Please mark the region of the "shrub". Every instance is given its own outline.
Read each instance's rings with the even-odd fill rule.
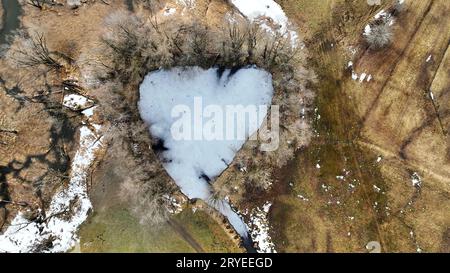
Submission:
[[[383,21],[383,22],[370,26],[370,32],[368,29],[365,33],[365,38],[370,48],[375,49],[379,49],[383,48],[387,46],[392,42],[393,36],[392,30],[390,25],[389,22]]]

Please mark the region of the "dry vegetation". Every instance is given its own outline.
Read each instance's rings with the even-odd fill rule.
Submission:
[[[306,113],[313,98],[312,93],[304,86],[312,77],[311,73],[301,68],[305,57],[304,50],[292,46],[290,40],[279,34],[268,33],[257,26],[243,21],[238,24],[224,23],[225,27],[219,29],[211,27],[195,17],[188,20],[184,18],[173,18],[164,21],[156,16],[144,19],[141,15],[124,12],[117,12],[108,16],[105,22],[108,32],[102,37],[103,47],[99,56],[96,68],[92,68],[104,88],[111,91],[97,92],[96,96],[100,102],[101,112],[112,125],[108,131],[108,135],[118,135],[120,130],[129,136],[131,132],[145,130],[137,114],[136,104],[137,100],[137,86],[148,72],[163,68],[195,66],[206,68],[214,67],[236,69],[253,65],[271,72],[276,93],[273,103],[281,106],[281,117],[282,123],[280,149],[272,153],[265,153],[259,150],[259,143],[248,144],[239,154],[237,162],[229,170],[227,176],[234,175],[234,179],[219,180],[214,183],[215,198],[219,199],[233,195],[236,205],[248,191],[260,190],[265,191],[270,187],[273,169],[284,165],[293,155],[295,150],[308,142],[308,120],[299,114],[304,107]],[[154,204],[152,195],[142,191],[132,190],[144,187],[128,185],[132,196],[145,194],[141,199],[140,205]],[[244,174],[235,167],[243,164],[248,171]],[[158,140],[151,140],[152,146],[156,148]],[[242,179],[246,181],[244,186],[240,185]],[[149,169],[161,168],[157,162],[157,166]],[[150,8],[150,14],[155,13]],[[147,136],[143,133],[141,139]],[[128,128],[123,131],[122,126]]]
[[[68,182],[70,161],[74,154],[78,137],[76,129],[81,120],[80,110],[72,111],[62,106],[63,95],[71,93],[86,93],[74,78],[74,73],[77,69],[72,52],[66,48],[50,46],[47,40],[47,35],[34,29],[25,27],[15,31],[13,36],[6,39],[8,43],[1,45],[0,94],[2,103],[0,105],[0,152],[1,156],[0,167],[0,225],[3,230],[8,222],[15,216],[18,211],[26,211],[26,217],[33,221],[48,221],[52,215],[46,215],[46,210],[54,193]],[[34,11],[35,7],[24,2],[23,8]]]
[[[397,1],[387,10],[380,14],[378,14],[378,18],[376,18],[366,26],[371,29],[369,29],[364,33],[364,37],[370,49],[375,50],[379,50],[388,46],[391,44],[394,38],[393,33],[393,26],[395,23],[395,21],[400,14],[404,8],[404,6],[401,1]]]
[[[4,212],[1,225],[10,220],[19,209],[27,208],[31,220],[40,221],[49,217],[44,214],[55,190],[68,181],[69,164],[74,143],[75,128],[79,115],[64,108],[61,102],[64,92],[72,92],[79,89],[76,84],[68,82],[66,78],[67,71],[71,68],[71,59],[62,53],[49,50],[44,36],[40,34],[29,35],[26,31],[19,31],[11,41],[12,45],[2,48],[2,61],[3,67],[0,78],[0,90],[2,94],[1,117],[1,136],[0,148],[3,155],[1,166],[1,202]]]
[[[448,174],[450,169],[448,162],[448,117],[446,113],[448,98],[448,64],[448,34],[443,35],[442,30],[448,28],[448,20],[444,15],[448,8],[444,1],[406,1],[401,12],[397,12],[392,27],[392,43],[378,50],[369,49],[363,35],[364,27],[374,21],[374,16],[382,10],[391,11],[394,1],[384,1],[382,6],[370,7],[363,1],[298,1],[281,1],[289,16],[305,22],[309,34],[306,42],[313,57],[310,63],[318,74],[318,84],[313,87],[317,92],[317,113],[314,124],[315,136],[308,148],[298,154],[297,158],[280,173],[280,181],[275,185],[277,197],[271,210],[272,234],[279,251],[296,252],[367,252],[366,244],[371,241],[380,241],[383,252],[433,252],[448,249],[449,206],[448,191]],[[351,79],[351,69],[360,76],[364,72],[373,77],[370,82]],[[311,8],[325,11],[320,15],[300,12]],[[421,186],[413,186],[412,179],[417,175],[421,177]],[[434,94],[436,110],[430,98],[430,89]],[[353,67],[348,68],[348,61],[353,61]]]
[[[101,171],[113,172],[121,187],[113,196],[128,206],[140,223],[159,224],[166,221],[171,205],[169,197],[178,190],[163,169],[157,155],[148,146],[158,147],[157,141],[151,138],[137,111],[138,85],[149,71],[177,66],[221,67],[235,69],[249,65],[255,65],[272,73],[276,92],[272,103],[280,105],[282,125],[279,151],[265,154],[259,150],[259,143],[247,143],[237,155],[236,159],[214,184],[217,200],[228,196],[239,209],[256,207],[269,200],[275,201],[270,213],[273,237],[279,251],[322,252],[365,251],[366,242],[380,240],[384,251],[448,251],[449,245],[449,113],[448,73],[449,69],[448,35],[440,30],[449,28],[448,5],[444,0],[410,1],[402,11],[397,4],[369,8],[364,2],[279,0],[290,17],[305,27],[308,48],[313,57],[307,63],[317,71],[319,82],[311,83],[313,76],[306,68],[306,49],[295,48],[281,35],[269,35],[254,25],[241,21],[237,24],[223,23],[215,14],[225,15],[226,7],[221,1],[201,2],[196,10],[187,9],[185,18],[160,16],[165,1],[134,1],[135,14],[130,13],[116,2],[91,1],[83,8],[72,10],[56,5],[26,5],[25,30],[19,33],[2,61],[0,92],[0,152],[3,156],[0,161],[0,225],[7,223],[19,208],[43,208],[56,187],[65,183],[74,135],[73,127],[79,122],[77,113],[62,109],[60,102],[66,89],[89,96],[99,103],[97,120],[103,122],[105,140],[110,146],[104,160],[117,163]],[[352,81],[346,66],[351,57],[356,73],[369,72],[373,77],[371,83]],[[372,17],[383,7],[396,18],[393,28],[383,19],[374,21]],[[304,148],[311,138],[308,117],[314,115],[314,135],[310,147]],[[374,36],[363,37],[365,24],[372,24]],[[423,180],[421,187],[410,186],[415,173]],[[349,46],[359,49],[356,55],[349,54]],[[344,182],[336,178],[349,170]],[[317,90],[317,99],[311,94],[310,88]],[[102,191],[94,186],[93,196]],[[314,100],[317,111],[310,111]],[[77,36],[73,44],[66,42]],[[81,26],[75,31],[71,25]]]
[[[150,71],[177,66],[200,66],[204,68],[214,67],[236,69],[253,65],[272,73],[276,93],[272,104],[282,105],[280,111],[282,123],[279,151],[267,154],[259,150],[259,143],[248,144],[239,153],[237,159],[223,176],[232,178],[215,182],[216,197],[222,198],[229,194],[237,204],[258,191],[267,191],[272,183],[274,170],[286,164],[296,150],[306,144],[309,138],[308,120],[299,113],[308,113],[313,97],[307,87],[308,81],[314,77],[304,66],[306,54],[305,48],[292,47],[290,40],[279,34],[268,33],[238,16],[239,23],[232,24],[215,19],[213,26],[202,19],[197,10],[186,8],[186,16],[165,18],[160,14],[165,1],[134,1],[135,13],[130,13],[117,3],[108,4],[101,1],[90,1],[75,11],[57,4],[60,2],[32,1],[25,5],[24,29],[11,40],[12,44],[3,51],[5,64],[14,69],[2,71],[9,84],[19,81],[19,93],[11,92],[12,88],[5,88],[9,97],[24,105],[41,105],[55,121],[55,128],[64,128],[58,134],[65,133],[79,121],[79,114],[62,108],[61,103],[64,94],[77,93],[90,97],[98,104],[96,119],[103,124],[104,139],[109,146],[106,156],[124,162],[114,170],[123,180],[119,196],[141,222],[148,224],[159,224],[167,220],[172,203],[170,197],[178,190],[163,169],[154,151],[148,149],[149,145],[157,148],[157,141],[151,138],[137,111],[138,87],[144,76]],[[60,185],[67,177],[67,173],[56,173],[55,177],[62,179],[44,185]],[[214,5],[224,13],[229,7],[221,2],[213,1]],[[80,25],[77,31],[71,25]],[[75,137],[70,130],[69,137]],[[61,15],[68,19],[62,21]]]

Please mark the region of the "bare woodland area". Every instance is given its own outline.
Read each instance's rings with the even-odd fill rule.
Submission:
[[[102,126],[100,137],[105,145],[90,168],[88,188],[94,207],[94,224],[83,230],[84,234],[104,244],[97,226],[117,227],[116,215],[105,209],[110,205],[127,223],[135,219],[144,227],[174,229],[194,251],[202,251],[203,236],[193,233],[193,218],[208,219],[208,228],[238,244],[240,240],[225,219],[219,217],[202,203],[186,199],[163,168],[160,155],[164,142],[151,136],[138,111],[139,86],[150,71],[193,66],[235,70],[253,65],[267,71],[273,76],[274,94],[272,104],[280,106],[280,148],[269,154],[261,151],[259,142],[247,142],[228,167],[212,184],[215,201],[226,199],[240,212],[252,212],[268,202],[272,204],[267,214],[272,239],[279,252],[367,252],[366,243],[373,241],[381,242],[383,251],[402,252],[448,252],[450,244],[449,189],[449,118],[448,47],[450,22],[445,15],[450,8],[444,0],[408,1],[382,1],[381,6],[368,6],[365,1],[325,0],[277,0],[300,34],[295,47],[287,33],[269,32],[258,24],[249,22],[229,1],[185,0],[185,6],[170,0],[137,0],[127,1],[97,0],[77,1],[21,0],[20,25],[2,46],[0,54],[0,232],[4,232],[13,218],[22,210],[28,220],[44,223],[55,216],[45,214],[52,196],[68,183],[71,163],[78,148],[79,128],[88,121],[81,112],[86,108],[70,109],[63,105],[64,95],[77,94],[88,98],[96,108],[93,120]],[[176,217],[173,213],[180,203],[185,210]],[[164,13],[175,6],[177,14],[169,17]],[[251,215],[243,213],[242,217],[248,222]],[[112,219],[98,223],[106,215]]]

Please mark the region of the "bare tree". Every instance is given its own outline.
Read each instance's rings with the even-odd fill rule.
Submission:
[[[108,17],[106,24],[110,31],[102,38],[103,43],[106,47],[106,51],[110,53],[113,58],[104,61],[103,65],[108,69],[110,74],[118,78],[125,83],[134,78],[138,77],[142,70],[147,70],[152,68],[155,63],[170,63],[171,57],[170,49],[167,48],[168,45],[166,36],[158,30],[156,25],[152,24],[148,25],[143,22],[140,17],[123,12],[117,12]]]
[[[29,4],[40,9],[43,9],[44,5],[47,2],[44,0],[29,0],[28,3]]]
[[[49,0],[28,0],[27,3],[42,10],[45,6],[46,4],[49,5],[55,5],[55,1]]]
[[[397,16],[405,9],[405,5],[403,0],[395,0],[395,1],[387,11],[388,12],[381,13],[377,19],[369,24],[366,29],[364,33],[365,39],[368,44],[370,48],[375,50],[383,48],[387,46],[392,42],[393,38],[393,24],[396,16]]]
[[[180,48],[179,51],[181,53],[180,58],[180,64],[185,66],[196,65],[204,67],[212,66],[211,61],[217,54],[212,43],[212,39],[210,31],[206,26],[197,22],[193,22],[191,26],[186,26],[184,29],[186,35],[179,37],[174,37],[174,42],[175,46]]]
[[[396,16],[397,15],[402,12],[405,8],[405,5],[404,0],[396,0],[392,8],[392,14]]]
[[[63,66],[57,57],[58,53],[50,51],[47,45],[46,40],[43,34],[35,33],[34,35],[30,36],[24,32],[19,32],[17,36],[18,41],[17,46],[11,48],[11,59],[15,61],[19,65],[25,67],[31,67],[44,66],[52,70],[60,70]]]
[[[389,22],[387,22],[383,20],[383,21],[376,24],[374,24],[370,26],[370,30],[366,31],[365,36],[365,38],[371,49],[379,49],[383,48],[387,46],[392,42],[393,36],[392,30],[390,25]]]
[[[167,176],[162,173],[163,171],[156,158],[150,158],[141,153],[139,157],[133,153],[139,150],[131,148],[134,145],[140,145],[133,141],[133,136],[128,135],[120,139],[116,138],[108,152],[113,155],[111,160],[120,162],[114,170],[116,175],[124,180],[119,191],[120,199],[128,204],[132,212],[140,221],[143,224],[157,225],[167,220],[169,215],[170,199],[166,198],[173,193],[174,189]],[[129,129],[134,129],[139,130],[139,125],[131,123]]]
[[[247,30],[246,26],[242,27],[238,24],[233,23],[228,25],[223,30],[223,39],[219,42],[221,42],[221,54],[222,58],[228,65],[235,66],[239,65],[245,61],[245,48],[247,40]]]
[[[268,70],[275,68],[284,69],[291,63],[296,52],[292,47],[290,40],[281,34],[274,35],[262,29],[258,25],[245,22],[241,23],[230,23],[218,31],[213,31],[200,21],[192,20],[188,22],[176,19],[159,23],[153,20],[145,20],[134,14],[119,12],[111,15],[106,22],[109,31],[103,39],[109,61],[105,59],[103,65],[108,69],[111,76],[120,78],[123,83],[135,78],[139,78],[145,73],[152,70],[180,65],[185,66],[196,65],[204,67],[218,66],[226,68],[234,68],[247,65],[255,64]]]

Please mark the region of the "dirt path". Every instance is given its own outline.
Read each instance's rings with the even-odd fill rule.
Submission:
[[[169,219],[168,224],[188,243],[195,251],[199,253],[203,253],[205,252],[203,248],[201,246],[191,235],[177,220],[173,219]]]

